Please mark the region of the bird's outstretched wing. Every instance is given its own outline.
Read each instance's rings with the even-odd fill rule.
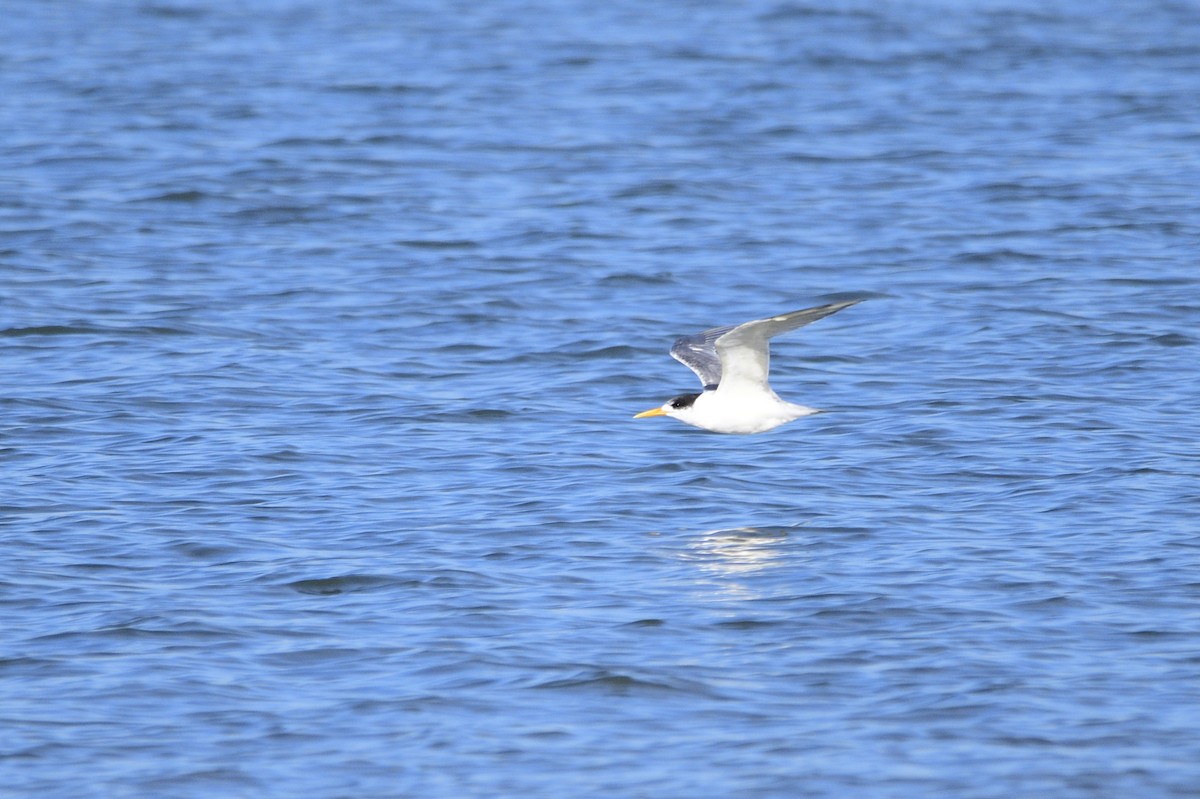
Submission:
[[[767,386],[769,367],[769,340],[776,336],[809,324],[860,302],[860,300],[851,300],[791,312],[763,319],[751,321],[729,328],[719,328],[699,335],[704,336],[721,331],[712,344],[718,360],[717,370],[719,387],[725,392],[749,389],[762,390]]]
[[[671,356],[691,369],[698,377],[706,389],[714,388],[720,383],[722,371],[721,364],[715,345],[716,340],[737,328],[736,324],[710,329],[697,334],[677,338],[670,351]]]

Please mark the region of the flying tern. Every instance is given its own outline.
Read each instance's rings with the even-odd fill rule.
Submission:
[[[678,338],[669,353],[698,376],[704,388],[703,392],[679,395],[661,406],[637,414],[634,419],[658,416],[670,416],[688,424],[713,432],[737,434],[761,433],[819,410],[783,401],[768,384],[770,338],[799,328],[856,304],[862,300],[850,300],[794,311],[771,317],[707,330],[697,334]]]

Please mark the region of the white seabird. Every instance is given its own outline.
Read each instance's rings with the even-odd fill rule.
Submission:
[[[806,325],[856,304],[862,300],[850,300],[796,311],[735,325],[713,328],[694,335],[680,337],[673,343],[670,355],[696,373],[705,388],[702,393],[678,395],[661,406],[637,414],[634,419],[664,415],[712,432],[739,434],[761,433],[819,410],[783,401],[768,385],[769,340],[773,337]]]

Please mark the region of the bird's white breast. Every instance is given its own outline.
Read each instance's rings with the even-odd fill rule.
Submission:
[[[718,390],[705,392],[694,402],[690,414],[679,417],[682,421],[715,432],[739,434],[749,434],[763,432],[801,417],[818,412],[814,409],[782,401],[773,391],[743,392],[722,392]]]

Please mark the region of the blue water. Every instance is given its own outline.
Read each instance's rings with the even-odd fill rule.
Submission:
[[[9,797],[957,797],[1200,797],[1200,45],[1200,7],[1190,2],[606,2],[511,0],[489,3],[123,0],[7,4],[0,60],[0,535],[0,785]],[[787,399],[828,411],[759,436],[721,436],[633,414],[695,387],[693,375],[666,355],[674,336],[849,296],[867,301],[775,342],[772,385]]]

